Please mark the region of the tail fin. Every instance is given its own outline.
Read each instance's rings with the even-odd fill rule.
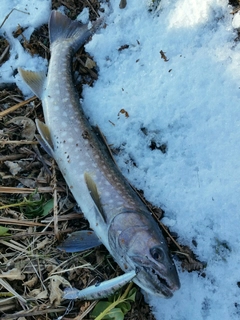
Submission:
[[[60,39],[69,39],[69,44],[72,48],[75,53],[89,38],[95,32],[102,22],[102,19],[99,19],[93,23],[92,27],[88,30],[88,24],[83,24],[78,21],[73,21],[66,16],[57,11],[53,10],[50,17],[49,24],[49,31],[50,41],[51,45],[56,41]]]

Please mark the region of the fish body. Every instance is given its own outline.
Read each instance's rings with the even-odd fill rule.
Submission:
[[[100,131],[96,132],[90,125],[85,117],[73,84],[71,68],[73,55],[76,51],[94,32],[100,23],[98,21],[90,28],[85,24],[71,20],[57,11],[52,11],[49,23],[51,57],[47,77],[42,73],[37,73],[18,69],[22,77],[36,95],[42,100],[45,122],[36,121],[37,127],[40,134],[39,140],[48,152],[56,161],[72,193],[97,236],[117,262],[124,272],[128,273],[137,268],[138,272],[133,281],[146,291],[150,293],[168,298],[180,287],[179,279],[174,265],[169,255],[167,244],[156,222],[151,215],[146,206],[138,196],[118,169],[102,139]]]

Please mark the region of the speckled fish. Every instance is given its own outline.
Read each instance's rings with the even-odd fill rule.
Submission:
[[[73,195],[95,233],[95,238],[89,237],[89,247],[103,243],[123,271],[127,273],[138,270],[137,274],[133,281],[148,293],[168,298],[180,287],[177,271],[170,257],[167,245],[161,231],[145,205],[122,175],[111,157],[110,153],[99,132],[93,129],[85,117],[73,84],[71,69],[72,57],[79,47],[84,44],[95,31],[99,25],[99,20],[91,26],[72,20],[58,12],[53,11],[50,18],[49,24],[51,56],[47,78],[44,72],[37,73],[18,69],[22,77],[36,95],[42,100],[45,122],[36,121],[41,143],[47,151],[56,161]]]

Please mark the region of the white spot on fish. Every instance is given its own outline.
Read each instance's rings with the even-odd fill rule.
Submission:
[[[61,137],[66,137],[67,133],[66,131],[62,131],[61,133]]]
[[[59,106],[57,105],[54,106],[54,111],[58,111],[59,110]]]
[[[109,197],[110,196],[110,192],[106,191],[105,190],[104,195],[105,197]]]
[[[71,143],[75,140],[71,137],[69,139],[68,137],[68,142]]]
[[[62,127],[65,127],[63,128],[67,127],[67,123],[66,122],[62,122]]]

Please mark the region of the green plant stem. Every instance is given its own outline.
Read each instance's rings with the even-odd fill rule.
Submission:
[[[114,308],[120,303],[125,301],[128,294],[133,284],[131,281],[123,294],[119,297],[118,298],[116,301],[112,302],[110,306],[105,309],[101,314],[100,312],[100,315],[95,318],[95,320],[99,320],[103,319],[104,315],[105,316]]]
[[[0,205],[0,210],[3,209],[14,207],[26,206],[27,202],[25,201],[23,201],[19,203],[12,204],[1,206]]]

